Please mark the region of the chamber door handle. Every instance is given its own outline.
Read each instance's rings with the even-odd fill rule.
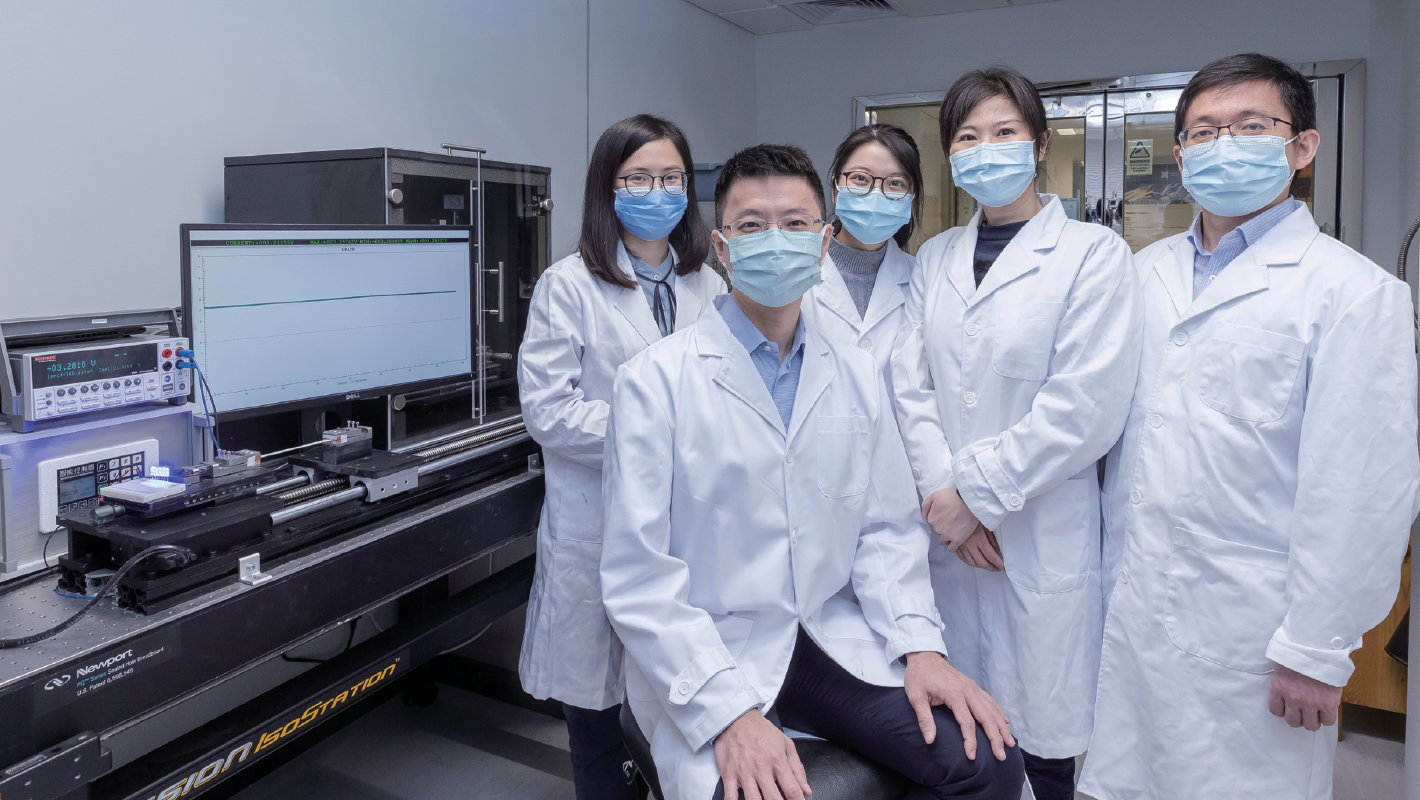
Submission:
[[[500,321],[506,321],[506,294],[505,290],[506,286],[506,262],[500,261],[496,269],[484,270],[488,273],[498,275],[497,288],[498,300],[496,309],[487,309],[485,313],[497,315]]]

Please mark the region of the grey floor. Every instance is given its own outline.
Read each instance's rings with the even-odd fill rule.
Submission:
[[[405,706],[399,698],[394,698],[234,796],[238,800],[424,800],[475,798],[533,800],[574,800],[565,726],[559,719],[443,685],[436,702],[425,708]],[[1347,733],[1339,745],[1335,773],[1335,800],[1394,800],[1403,797],[1403,749],[1394,720],[1349,713]],[[521,609],[498,622],[462,653],[497,666],[515,669],[522,625]],[[1082,793],[1078,800],[1093,800]]]

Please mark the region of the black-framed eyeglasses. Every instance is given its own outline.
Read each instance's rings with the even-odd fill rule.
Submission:
[[[1220,139],[1223,132],[1227,131],[1230,135],[1241,138],[1256,136],[1274,135],[1275,128],[1279,123],[1293,128],[1293,123],[1279,118],[1267,117],[1251,117],[1223,126],[1210,126],[1204,125],[1187,127],[1178,134],[1179,145],[1185,148],[1203,146],[1205,150]]]
[[[641,197],[650,193],[658,182],[668,194],[679,195],[686,193],[689,182],[689,175],[683,171],[671,171],[662,176],[654,176],[647,173],[634,173],[616,178],[623,183],[623,187],[633,196]]]
[[[862,196],[869,194],[875,187],[880,187],[884,196],[892,200],[903,200],[912,193],[912,184],[906,176],[898,174],[881,177],[874,176],[867,171],[855,170],[842,172],[839,176],[844,182],[839,185],[853,195]]]
[[[797,232],[802,231],[817,232],[814,227],[823,225],[826,221],[809,215],[787,215],[775,221],[769,221],[761,218],[749,217],[740,218],[718,229],[723,232],[728,232],[734,236],[747,235],[764,231],[772,227],[777,227],[787,232]]]

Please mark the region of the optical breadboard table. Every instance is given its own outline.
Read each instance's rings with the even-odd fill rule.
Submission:
[[[396,685],[398,680],[527,600],[534,561],[530,555],[451,597],[427,591],[451,573],[528,536],[535,529],[543,493],[543,475],[533,446],[524,442],[508,469],[481,483],[327,539],[321,544],[261,567],[272,579],[252,586],[232,578],[202,595],[145,617],[105,601],[71,627],[52,638],[21,648],[0,650],[0,796],[7,800],[50,800],[91,797],[167,800],[230,788],[234,777]],[[105,741],[392,601],[422,591],[427,600],[392,627],[228,713],[115,770]],[[0,595],[0,638],[14,638],[44,630],[68,617],[86,602],[56,595],[52,573]]]

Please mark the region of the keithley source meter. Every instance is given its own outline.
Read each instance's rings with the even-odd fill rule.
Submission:
[[[152,332],[153,312],[135,312],[92,320],[96,323],[108,323],[86,330],[76,328],[79,320],[33,320],[5,323],[0,328],[5,340],[0,346],[5,372],[0,389],[0,405],[13,431],[28,432],[38,423],[156,401],[183,405],[193,385],[191,370],[180,368],[178,350],[188,348],[188,339],[178,335],[176,316],[170,310],[167,332]]]
[[[173,400],[175,405],[186,402],[190,383],[190,370],[177,368],[177,350],[187,348],[187,338],[146,335],[86,346],[46,347],[11,351],[12,370],[20,380],[20,413],[26,421],[37,421],[158,400]]]

